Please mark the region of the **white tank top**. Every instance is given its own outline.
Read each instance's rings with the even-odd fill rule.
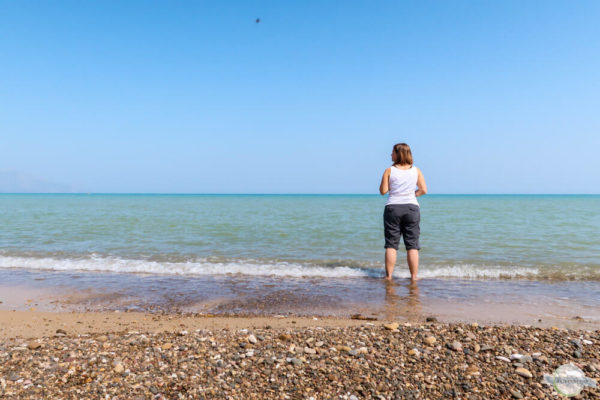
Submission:
[[[413,165],[410,169],[404,170],[392,166],[389,181],[389,196],[386,205],[395,204],[410,204],[419,205],[416,198],[415,193],[417,186],[417,181],[418,175],[417,168]]]

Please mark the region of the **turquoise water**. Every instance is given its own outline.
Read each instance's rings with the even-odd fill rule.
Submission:
[[[383,243],[382,216],[385,198],[374,195],[78,195],[0,194],[0,269],[10,269],[162,274],[193,276],[216,276],[225,275],[311,278],[379,277],[382,273]],[[429,195],[421,198],[421,278],[474,279],[559,280],[600,281],[600,196],[504,195]],[[408,277],[406,267],[400,261],[395,276]]]

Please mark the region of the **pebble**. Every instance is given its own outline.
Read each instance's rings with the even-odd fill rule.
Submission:
[[[456,341],[447,344],[447,347],[452,350],[458,352],[458,351],[462,351],[462,345],[460,342]]]
[[[428,346],[433,346],[436,342],[437,341],[435,337],[433,336],[429,336],[425,338],[424,341]]]
[[[392,322],[394,323],[384,324],[384,328],[388,330],[394,331],[398,329],[399,325],[400,324],[396,322]]]
[[[532,378],[533,376],[531,372],[525,368],[519,367],[520,368],[516,368],[515,372],[519,375],[528,378]]]
[[[501,361],[508,362],[510,363],[511,362],[510,359],[507,358],[503,356],[496,356],[495,358]]]
[[[420,353],[418,349],[414,348],[410,350],[409,349],[408,353],[410,356],[419,357],[420,355]]]
[[[466,373],[468,375],[479,375],[480,373],[480,372],[479,368],[474,365],[472,365],[467,368]]]
[[[255,335],[251,334],[252,335],[249,335],[247,339],[249,340],[247,341],[253,344],[256,344],[258,341]]]
[[[296,366],[302,366],[303,363],[302,360],[301,360],[297,358],[292,358],[290,362]]]
[[[42,346],[41,343],[34,341],[30,341],[27,345],[27,346],[30,350],[34,350],[38,349]]]
[[[511,388],[510,392],[513,397],[517,399],[523,399],[523,395],[520,391],[512,389]]]
[[[434,316],[429,316],[427,317],[426,318],[426,322],[436,322],[438,321],[436,317]]]

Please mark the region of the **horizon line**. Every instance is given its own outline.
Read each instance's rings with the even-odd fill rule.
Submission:
[[[287,196],[319,196],[338,195],[359,196],[368,195],[384,197],[387,195],[381,195],[377,193],[265,193],[227,193],[209,192],[205,193],[189,192],[0,192],[0,195],[208,195],[246,196],[251,195],[262,196],[260,195]],[[528,196],[593,196],[600,195],[600,193],[509,193],[430,193],[425,196],[438,196],[436,195],[450,196],[454,195],[459,196],[469,196],[488,195],[509,196],[513,195]]]

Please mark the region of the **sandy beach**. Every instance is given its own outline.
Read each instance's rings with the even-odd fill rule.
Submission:
[[[344,317],[310,316],[244,316],[173,312],[76,311],[72,302],[77,294],[64,294],[63,298],[47,291],[3,288],[0,309],[0,397],[8,399],[60,398],[65,399],[196,399],[200,398],[313,399],[421,399],[462,398],[466,399],[557,398],[556,389],[543,383],[543,374],[551,374],[562,364],[573,363],[592,379],[600,379],[600,332],[597,322],[584,320],[580,317],[538,320],[536,326],[511,323],[503,313],[494,313],[495,323],[459,320],[437,307],[437,315],[415,314],[410,318],[380,318],[362,314]],[[578,398],[599,398],[600,392],[597,388],[586,387]]]

